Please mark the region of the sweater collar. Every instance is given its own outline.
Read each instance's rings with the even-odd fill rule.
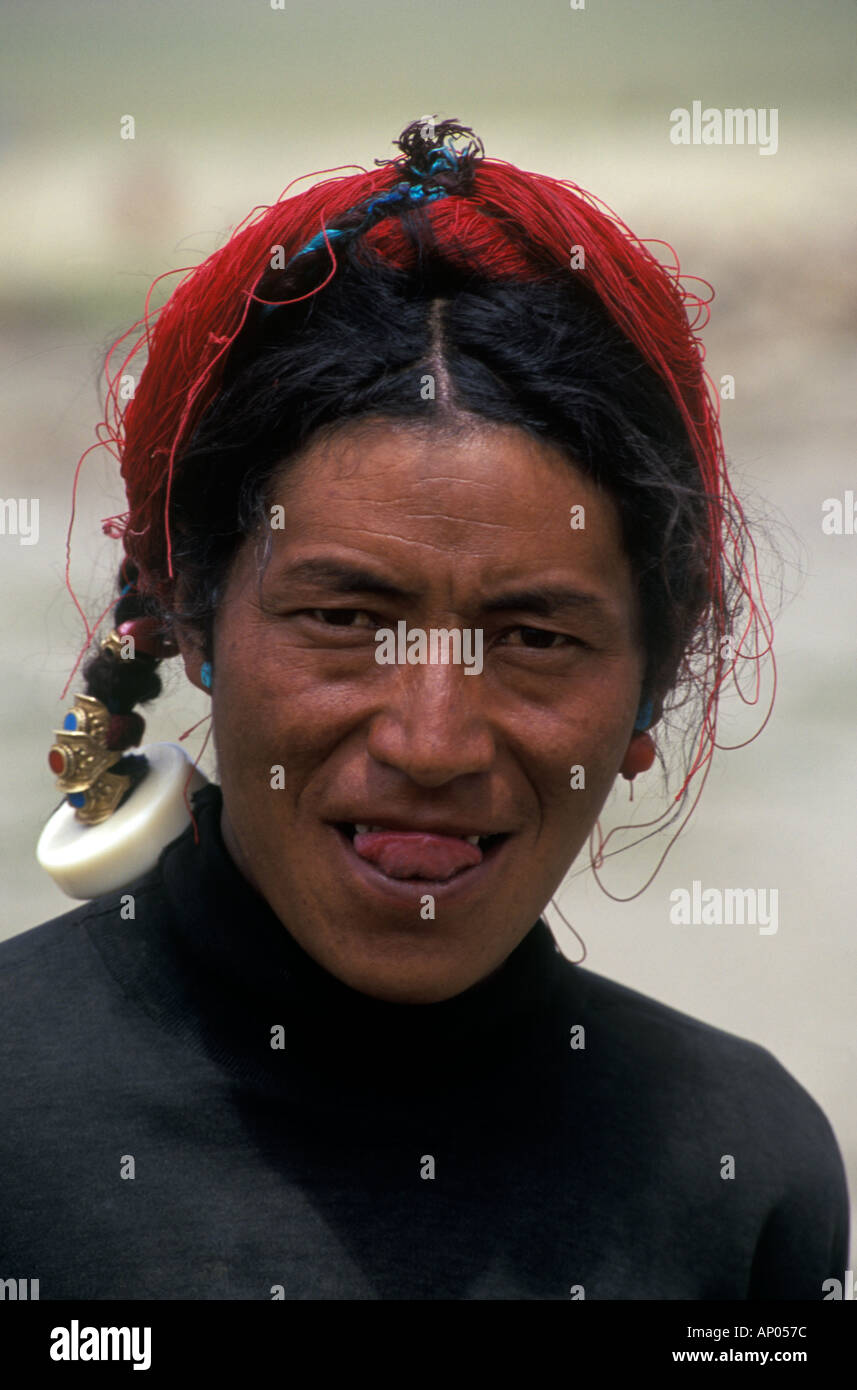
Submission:
[[[197,845],[191,828],[164,851],[159,864],[175,930],[184,950],[203,971],[223,1000],[228,999],[237,1011],[266,1024],[264,1043],[270,1065],[285,1054],[315,1071],[334,1072],[350,1084],[369,1067],[394,1083],[405,1075],[448,1084],[451,1074],[462,1077],[493,1067],[520,1049],[547,1015],[563,962],[546,923],[540,920],[496,971],[450,1000],[422,1005],[403,1004],[375,999],[344,984],[310,957],[237,868],[223,841],[220,826],[222,792],[216,784],[208,784],[193,799],[200,839]],[[281,1028],[282,1051],[271,1045],[274,1028]]]

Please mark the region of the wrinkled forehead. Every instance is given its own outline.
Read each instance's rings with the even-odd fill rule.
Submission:
[[[603,535],[618,530],[618,515],[608,495],[582,473],[565,450],[516,426],[503,425],[469,416],[454,424],[375,419],[348,424],[322,436],[284,466],[275,480],[270,494],[283,508],[284,531],[289,529],[289,515],[315,521],[352,518],[363,508],[367,525],[394,536],[404,527],[410,537],[448,535],[454,545],[466,538],[478,549],[492,528],[520,534],[531,533],[567,544],[572,528],[581,537],[586,525],[572,526],[572,510],[591,507],[593,524]]]
[[[495,596],[504,585],[568,587],[597,596],[617,612],[635,607],[635,592],[617,510],[610,497],[572,463],[566,452],[515,427],[470,421],[464,427],[439,429],[402,422],[363,421],[320,439],[284,468],[270,494],[272,527],[265,585],[328,584],[339,593],[363,591],[415,597],[430,594],[449,607],[474,609],[481,595]]]

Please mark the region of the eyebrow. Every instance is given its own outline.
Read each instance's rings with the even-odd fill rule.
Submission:
[[[609,601],[591,593],[560,585],[534,585],[497,594],[481,601],[482,610],[487,613],[515,610],[526,611],[547,618],[560,612],[588,610],[595,616],[614,616],[614,607]],[[372,571],[346,563],[318,558],[302,561],[278,575],[278,583],[320,582],[338,594],[368,593],[395,600],[404,601],[415,599],[418,595],[380,577]]]
[[[323,583],[334,592],[345,595],[364,592],[395,599],[413,599],[415,595],[381,578],[373,572],[350,564],[322,559],[308,559],[294,565],[277,576],[277,585],[307,582]]]
[[[597,614],[608,615],[612,610],[612,604],[596,595],[564,586],[547,586],[537,585],[526,589],[510,591],[485,600],[482,605],[485,612],[512,610],[523,610],[544,617],[549,617],[560,612],[587,609]]]

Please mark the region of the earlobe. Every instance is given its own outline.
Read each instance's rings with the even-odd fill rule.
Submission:
[[[622,775],[631,782],[640,773],[648,771],[655,761],[656,750],[653,738],[648,731],[652,725],[658,721],[662,712],[662,701],[659,696],[645,695],[641,697],[635,721],[633,733],[620,769]]]
[[[179,627],[176,631],[176,640],[183,662],[186,675],[189,681],[200,690],[206,691],[210,690],[210,684],[206,685],[204,670],[207,665],[210,673],[210,664],[205,661],[203,649],[198,637]]]
[[[646,731],[638,731],[632,737],[620,768],[621,773],[627,780],[632,781],[637,774],[650,770],[655,760],[656,754],[655,744],[651,734]]]

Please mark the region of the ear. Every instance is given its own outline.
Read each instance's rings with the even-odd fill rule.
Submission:
[[[652,713],[650,722],[647,730],[634,729],[631,734],[628,747],[631,749],[634,743],[655,727],[662,717],[664,704],[665,694],[662,692],[654,694],[650,697],[652,704]]]
[[[201,671],[205,656],[201,634],[189,628],[176,624],[173,631],[174,638],[178,646],[184,665],[186,676],[191,683],[206,694],[211,694],[202,681]]]
[[[650,727],[652,727],[660,721],[663,715],[664,702],[665,696],[662,694],[655,694],[652,698],[653,707],[652,722]]]

